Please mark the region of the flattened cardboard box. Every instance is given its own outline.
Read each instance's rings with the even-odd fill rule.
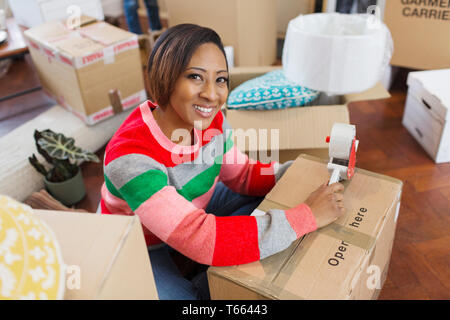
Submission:
[[[328,145],[324,139],[330,134],[334,122],[349,123],[348,103],[355,101],[363,101],[390,98],[389,94],[381,83],[377,83],[374,87],[364,92],[346,95],[336,98],[341,103],[330,105],[319,105],[289,108],[277,110],[241,110],[225,109],[226,117],[236,134],[238,129],[246,140],[235,140],[237,146],[241,151],[245,152],[252,158],[263,161],[272,160],[278,160],[282,163],[286,161],[295,159],[299,154],[304,153],[323,158],[328,158]],[[230,70],[230,91],[244,82],[281,67],[239,67]],[[249,140],[254,132],[257,137],[257,143],[250,144]],[[268,142],[264,147],[260,144]],[[265,131],[267,135],[259,133]],[[272,138],[272,133],[277,134]]]
[[[64,263],[69,267],[74,266],[73,271],[79,270],[79,288],[67,276],[66,282],[70,282],[71,286],[66,286],[64,299],[74,300],[107,299],[158,299],[149,257],[143,234],[141,223],[137,217],[133,216],[106,215],[40,210],[35,210],[36,216],[43,220],[54,232],[61,249]]]
[[[57,21],[47,23],[28,30],[24,33],[28,43],[29,50],[45,91],[56,100],[63,107],[72,112],[90,126],[94,124],[124,110],[130,109],[146,99],[138,42],[136,35],[103,22],[98,22],[88,17],[82,17],[83,24],[79,29],[71,30],[66,27],[64,23]],[[109,94],[110,90],[117,90],[122,104],[122,108],[112,104]]]
[[[265,259],[248,264],[226,267],[212,267],[208,269],[209,285],[212,299],[376,299],[386,278],[393,243],[401,196],[402,182],[398,180],[357,168],[351,181],[345,181],[344,202],[347,211],[345,215],[332,224],[308,234],[296,241],[287,249]],[[288,209],[303,202],[309,194],[330,178],[324,160],[306,155],[300,155],[257,209],[265,212],[271,208]]]
[[[391,32],[394,44],[394,50],[391,62],[392,65],[416,69],[438,69],[450,67],[450,2],[447,0],[431,0],[427,1],[411,0],[390,0],[386,2],[384,19]]]

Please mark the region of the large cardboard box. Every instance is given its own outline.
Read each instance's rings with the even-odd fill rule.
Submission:
[[[212,267],[208,269],[208,279],[212,299],[375,299],[379,294],[387,275],[400,204],[402,182],[392,178],[357,168],[351,181],[345,181],[344,202],[347,211],[345,215],[332,224],[308,234],[293,243],[288,249],[256,262],[236,266],[222,267]],[[326,161],[302,154],[292,165],[258,208],[264,212],[272,208],[286,209],[291,208],[301,203],[329,177]]]
[[[438,69],[450,67],[450,2],[447,0],[433,0],[429,1],[409,0],[391,0],[386,1],[384,17],[385,21],[391,32],[394,43],[394,52],[390,63],[395,66],[406,67],[416,69]]]
[[[410,72],[407,79],[408,89],[407,97],[402,122],[410,133],[419,143],[436,163],[450,162],[450,92],[449,88],[450,78],[450,69],[444,69],[440,70],[434,70],[414,72]]]
[[[234,62],[235,66],[257,66],[272,65],[276,59],[276,45],[277,35],[276,12],[276,5],[275,0],[229,0],[225,1],[219,0],[192,0],[188,1],[182,0],[166,0],[169,27],[182,23],[192,23],[211,28],[219,34],[225,46],[232,46],[234,51]]]
[[[64,23],[57,21],[47,23],[28,30],[24,33],[28,43],[29,50],[38,73],[43,87],[59,104],[72,112],[89,125],[94,124],[124,110],[130,109],[146,99],[137,35],[103,22],[99,22],[89,17],[83,17],[81,27],[74,30],[68,29]],[[110,90],[117,90],[122,105],[111,102]]]
[[[66,285],[64,299],[88,300],[93,299],[158,299],[149,257],[143,234],[142,226],[138,218],[134,216],[106,215],[40,210],[34,210],[37,217],[44,221],[53,230],[61,249],[64,262],[67,266]]]
[[[244,136],[245,140],[236,140],[236,146],[252,158],[264,161],[269,158],[276,161],[278,156],[280,162],[295,159],[299,154],[304,153],[328,159],[328,145],[325,140],[330,133],[334,122],[349,123],[348,103],[355,101],[375,100],[391,97],[380,82],[372,88],[364,92],[336,97],[331,99],[338,102],[331,105],[320,104],[306,107],[297,107],[278,110],[238,110],[226,109],[226,118],[236,133]],[[249,80],[281,67],[243,67],[230,69],[230,91],[247,80]],[[255,143],[250,143],[251,133],[256,131],[259,140]],[[259,134],[259,132],[266,132],[266,134]]]
[[[104,16],[100,0],[8,0],[16,22],[19,24],[29,28],[37,26],[46,22],[68,19],[79,14],[92,16],[99,20],[103,20]]]

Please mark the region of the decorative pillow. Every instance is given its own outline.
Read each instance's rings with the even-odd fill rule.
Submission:
[[[64,294],[65,267],[59,245],[53,232],[45,223],[35,216],[32,209],[28,206],[20,203],[9,197],[0,195],[0,300],[9,299],[62,299]]]
[[[265,75],[252,79],[243,83],[234,89],[229,95],[227,102],[227,108],[232,109],[242,109],[259,110],[280,109],[301,106],[305,106],[316,98],[320,92],[299,85],[287,79],[281,69],[266,73]]]

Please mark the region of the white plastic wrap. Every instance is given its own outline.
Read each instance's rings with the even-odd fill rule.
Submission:
[[[382,78],[385,69],[389,64],[393,50],[392,38],[388,28],[378,19],[374,15],[362,14],[316,13],[315,14],[301,15],[289,22],[284,45],[282,59],[283,69],[287,78],[306,87],[331,94],[346,94],[364,91],[372,87]]]

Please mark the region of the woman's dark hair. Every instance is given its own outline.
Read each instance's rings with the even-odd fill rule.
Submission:
[[[179,24],[168,29],[158,38],[153,48],[149,58],[146,74],[146,87],[151,100],[160,106],[165,107],[169,101],[170,96],[173,92],[175,83],[179,77],[186,68],[195,50],[201,45],[207,43],[213,43],[220,49],[225,57],[226,57],[222,42],[218,34],[212,29],[192,24]],[[228,71],[228,64],[226,61],[227,67]]]

